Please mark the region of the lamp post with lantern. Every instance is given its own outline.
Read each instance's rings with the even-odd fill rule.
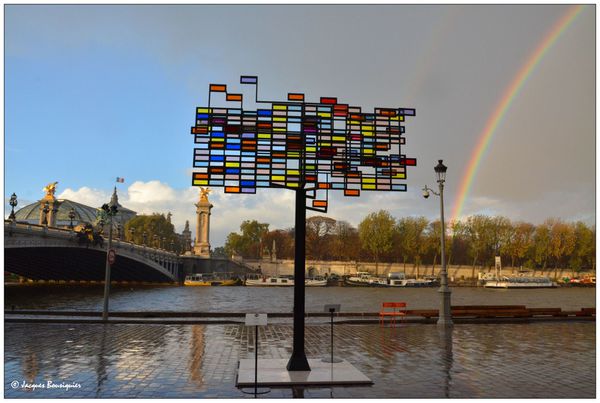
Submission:
[[[451,313],[451,292],[448,286],[448,279],[445,255],[445,230],[444,211],[443,192],[447,168],[442,162],[444,160],[438,160],[438,164],[433,168],[436,173],[439,189],[439,194],[426,186],[423,189],[423,197],[428,198],[431,192],[432,193],[440,198],[441,233],[441,260],[440,283],[440,287],[438,291],[441,297],[441,304],[437,325],[449,326],[453,325]]]
[[[9,216],[9,219],[14,221],[16,218],[14,211],[14,209],[17,205],[18,204],[17,197],[15,193],[13,193],[10,198],[9,203],[11,207],[11,212]]]

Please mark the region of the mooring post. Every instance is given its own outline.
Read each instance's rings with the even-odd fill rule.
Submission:
[[[307,360],[304,347],[305,303],[305,243],[306,221],[306,190],[302,187],[296,190],[295,209],[295,246],[294,279],[293,340],[293,346],[292,355],[287,365],[288,371],[310,371],[310,367]]]

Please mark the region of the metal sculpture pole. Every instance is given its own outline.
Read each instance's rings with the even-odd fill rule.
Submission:
[[[306,222],[306,190],[302,188],[296,190],[295,209],[295,249],[294,272],[294,290],[293,345],[292,355],[287,365],[288,371],[311,371],[305,354],[304,345],[305,294],[305,244]]]
[[[196,108],[195,123],[191,129],[194,139],[192,186],[224,187],[224,193],[255,194],[258,188],[281,188],[296,191],[295,209],[294,324],[293,352],[287,367],[290,371],[310,371],[304,348],[305,286],[305,241],[306,209],[326,213],[329,201],[329,192],[343,192],[344,196],[359,197],[362,191],[406,191],[407,167],[416,166],[416,158],[407,158],[400,148],[406,143],[403,135],[405,118],[416,115],[413,108],[374,108],[374,112],[363,112],[362,107],[338,102],[337,97],[321,97],[315,102],[306,101],[304,93],[287,93],[287,100],[270,101],[258,99],[258,76],[240,76],[240,84],[254,86],[254,101],[257,105],[256,109],[245,109],[243,105],[244,94],[229,91],[226,84],[209,84],[208,106]]]

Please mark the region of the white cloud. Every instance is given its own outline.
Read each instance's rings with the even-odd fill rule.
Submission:
[[[83,187],[77,190],[74,190],[70,188],[66,188],[63,192],[56,196],[59,199],[66,199],[70,200],[93,207],[99,207],[103,204],[109,201],[112,193],[110,191],[85,187]]]

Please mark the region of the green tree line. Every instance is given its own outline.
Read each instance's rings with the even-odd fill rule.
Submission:
[[[501,256],[504,266],[557,270],[569,269],[575,272],[586,270],[595,270],[595,227],[591,227],[582,222],[566,222],[557,218],[550,218],[538,225],[497,216],[473,215],[464,220],[446,224],[446,258],[448,264],[473,266],[473,276],[477,267],[493,267],[495,256]],[[424,217],[411,217],[395,218],[387,211],[381,210],[366,216],[356,228],[347,222],[321,216],[309,217],[306,222],[306,258],[318,260],[353,260],[381,262],[395,262],[416,267],[417,273],[421,265],[439,265],[441,258],[441,221],[430,221]],[[224,246],[219,252],[228,256],[235,254],[248,258],[256,258],[271,254],[274,247],[278,259],[292,259],[294,255],[294,228],[269,230],[269,224],[247,219],[240,225],[240,233],[230,233]]]

